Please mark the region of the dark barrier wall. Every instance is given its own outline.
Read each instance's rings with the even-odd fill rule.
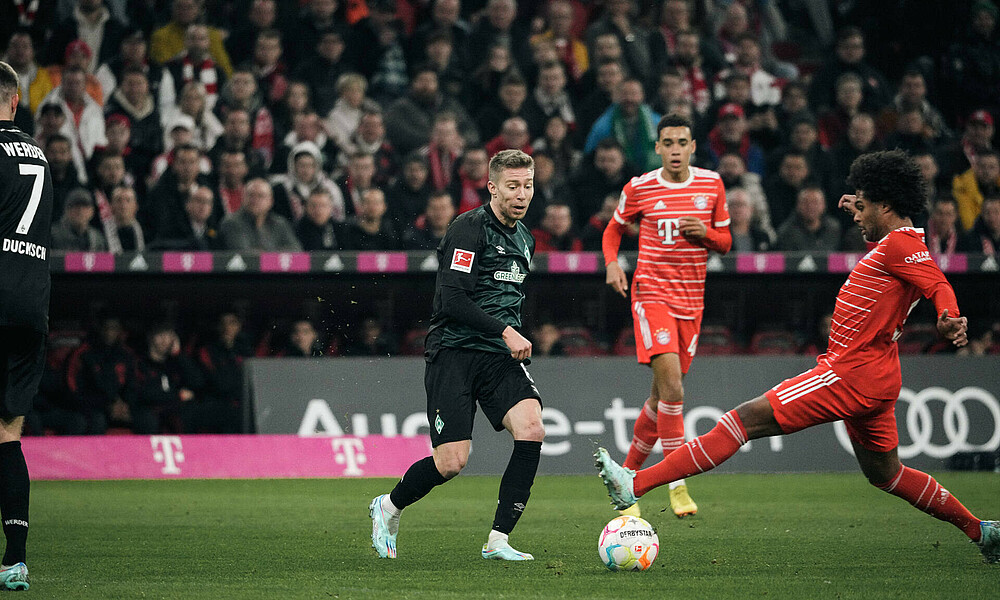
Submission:
[[[258,433],[313,435],[410,435],[427,433],[422,359],[395,358],[374,360],[256,359],[248,362],[249,393],[254,400]],[[631,438],[632,424],[650,388],[651,372],[628,358],[539,358],[528,368],[543,396],[546,437],[540,469],[543,473],[592,473],[592,453],[598,445],[607,446],[617,458],[623,458]],[[908,465],[923,469],[942,469],[946,458],[959,451],[995,451],[1000,445],[1000,386],[996,358],[906,357],[902,362],[904,387],[896,410],[901,440],[900,455]],[[816,364],[808,357],[697,357],[685,381],[685,415],[688,432],[706,433],[724,412]],[[856,470],[843,424],[827,425],[785,437],[753,441],[718,470],[732,472]],[[495,433],[479,412],[467,473],[500,474],[505,467],[512,443],[508,433]]]

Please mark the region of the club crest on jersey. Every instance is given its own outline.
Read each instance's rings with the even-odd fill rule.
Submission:
[[[669,344],[671,338],[670,331],[665,329],[661,329],[656,332],[656,339],[657,343],[661,345],[665,345]]]
[[[510,282],[519,284],[523,282],[526,277],[526,273],[521,273],[519,268],[516,263],[512,263],[509,271],[498,271],[494,272],[493,278],[498,281]]]
[[[699,210],[704,210],[708,205],[708,200],[707,196],[703,195],[698,195],[693,198],[694,206]]]
[[[454,252],[450,267],[453,271],[454,270],[466,273],[471,273],[472,265],[475,256],[474,252],[456,248]]]

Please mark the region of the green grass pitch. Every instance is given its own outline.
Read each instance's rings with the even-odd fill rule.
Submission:
[[[396,560],[378,560],[370,546],[369,500],[391,488],[393,479],[340,480],[33,482],[28,561],[32,577],[32,598],[374,598],[383,599],[546,598],[599,599],[678,598],[997,598],[1000,592],[1000,565],[983,565],[977,548],[955,529],[866,484],[861,474],[719,475],[689,479],[690,491],[701,509],[697,516],[680,521],[666,511],[666,487],[648,494],[640,505],[658,533],[662,549],[656,563],[645,573],[611,573],[598,561],[596,543],[603,525],[614,516],[597,476],[539,477],[529,505],[511,539],[515,547],[535,554],[534,563],[485,562],[479,554],[493,519],[498,477],[461,477],[436,490],[403,514]],[[1000,518],[1000,476],[990,473],[939,473],[938,479],[981,518]]]

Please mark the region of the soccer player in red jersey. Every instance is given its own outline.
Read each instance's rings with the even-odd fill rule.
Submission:
[[[652,391],[635,423],[633,438],[625,462],[630,469],[640,469],[659,437],[665,457],[684,444],[683,397],[682,380],[696,351],[702,316],[707,257],[710,250],[725,254],[732,245],[723,183],[717,172],[690,166],[690,160],[696,146],[688,119],[670,114],[658,121],[655,148],[663,167],[634,178],[624,188],[618,206],[603,235],[603,250],[606,267],[606,282],[620,295],[627,297],[628,281],[618,261],[619,244],[629,222],[639,221],[639,254],[632,284],[631,297],[637,357],[640,363],[650,365],[653,372]],[[690,497],[683,479],[670,484],[671,507],[678,517],[694,514],[698,508]],[[629,509],[628,514],[638,515],[638,507]]]
[[[899,150],[862,155],[852,164],[848,181],[857,195],[843,197],[839,205],[850,213],[872,248],[855,267],[838,294],[826,353],[818,357],[817,367],[781,383],[764,394],[726,413],[713,430],[687,443],[658,464],[637,472],[617,465],[601,447],[594,456],[614,504],[623,510],[656,486],[712,469],[735,454],[748,440],[791,433],[826,422],[844,420],[862,471],[873,486],[907,500],[915,507],[939,519],[952,523],[978,544],[987,563],[1000,562],[1000,521],[980,521],[930,475],[901,465],[897,452],[898,436],[893,407],[901,389],[901,374],[896,342],[907,317],[922,295],[932,300],[936,308],[938,333],[958,347],[967,344],[967,320],[960,316],[954,292],[929,253],[921,230],[913,228],[911,218],[923,211],[925,195],[918,165]]]

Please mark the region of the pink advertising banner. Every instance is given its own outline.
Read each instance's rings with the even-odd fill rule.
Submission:
[[[548,252],[548,271],[554,273],[595,273],[598,269],[598,255],[595,253],[573,252]]]
[[[263,272],[308,272],[310,268],[310,259],[308,253],[300,252],[262,252],[260,256],[260,270]]]
[[[369,436],[303,437],[292,435],[186,435],[24,437],[22,445],[32,480],[171,479],[391,477],[400,477],[414,461],[431,454],[428,436],[402,437]]]
[[[113,254],[105,252],[67,252],[65,256],[64,268],[66,272],[113,272],[115,269],[115,260]]]
[[[213,268],[213,256],[211,252],[164,252],[162,259],[163,272],[211,272]]]
[[[406,272],[407,268],[407,253],[403,252],[359,252],[357,256],[357,272]]]

